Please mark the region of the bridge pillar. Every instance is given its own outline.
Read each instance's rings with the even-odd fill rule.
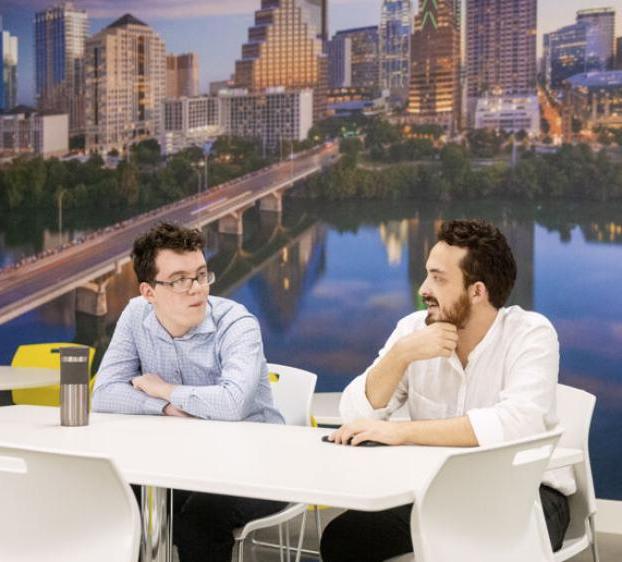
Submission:
[[[242,236],[243,232],[243,211],[236,211],[220,219],[218,225],[218,229],[219,233],[224,234],[231,234],[239,236]]]
[[[282,203],[283,195],[281,191],[270,193],[263,197],[259,200],[260,204],[260,210],[263,211],[281,213],[283,207]]]
[[[106,290],[109,283],[116,273],[110,273],[85,284],[76,289],[76,311],[86,314],[98,317],[107,315],[107,307]]]

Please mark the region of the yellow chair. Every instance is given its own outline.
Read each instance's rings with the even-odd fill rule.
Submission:
[[[49,343],[22,345],[18,347],[13,357],[11,365],[15,367],[48,368],[60,370],[60,354],[54,351],[62,347],[76,347],[80,344],[62,342],[60,343]],[[48,406],[59,406],[59,396],[60,392],[59,385],[51,385],[44,387],[29,389],[12,390],[12,399],[15,404],[41,405]],[[88,368],[90,373],[96,349],[89,347],[89,357]]]

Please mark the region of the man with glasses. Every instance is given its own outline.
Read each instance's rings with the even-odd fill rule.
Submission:
[[[209,270],[203,253],[204,239],[200,232],[164,223],[155,227],[135,241],[132,254],[133,265],[139,284],[140,296],[131,300],[119,318],[111,341],[101,363],[93,395],[93,410],[101,412],[192,417],[215,420],[285,423],[273,402],[258,321],[241,305],[227,299],[207,295],[215,277]],[[280,502],[198,493],[176,490],[174,494],[174,542],[178,546],[180,562],[190,562],[207,560],[230,562],[234,543],[232,531],[250,521],[276,512],[285,506]]]

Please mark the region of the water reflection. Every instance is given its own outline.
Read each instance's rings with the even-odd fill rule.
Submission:
[[[366,202],[319,205],[289,199],[283,216],[251,210],[245,216],[244,239],[219,235],[214,229],[206,228],[208,261],[218,278],[212,292],[241,301],[258,318],[262,328],[266,355],[270,361],[297,365],[319,373],[318,391],[341,390],[353,376],[361,372],[372,360],[399,318],[422,306],[416,292],[425,277],[425,263],[442,220],[477,216],[496,223],[506,235],[516,257],[519,274],[510,302],[543,313],[556,325],[562,349],[560,380],[596,393],[598,400],[591,441],[598,496],[622,500],[622,485],[614,470],[621,451],[611,443],[622,443],[622,382],[619,369],[622,357],[622,299],[617,283],[622,276],[622,227],[619,207],[562,203],[544,207],[512,202],[442,205],[406,201],[388,203]],[[116,321],[128,299],[137,294],[137,282],[128,263],[107,288],[107,314],[100,318],[76,312],[74,292],[70,293],[0,327],[0,363],[8,363],[17,344],[29,342],[69,340],[96,346],[96,364],[109,343]],[[53,236],[43,230],[22,242],[14,228],[3,225],[0,234],[0,261],[26,248],[53,244]]]

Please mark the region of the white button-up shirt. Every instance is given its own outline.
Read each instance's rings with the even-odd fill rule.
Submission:
[[[559,344],[555,329],[544,316],[513,306],[500,309],[494,322],[482,340],[472,351],[464,368],[455,352],[448,358],[441,357],[413,362],[407,368],[386,408],[374,409],[367,399],[365,390],[368,373],[399,339],[417,330],[425,328],[426,311],[416,312],[400,320],[374,362],[364,373],[353,380],[343,392],[340,405],[341,416],[345,422],[360,418],[386,419],[406,402],[411,420],[440,419],[468,416],[479,444],[485,446],[526,437],[551,430],[559,423],[556,414],[556,390],[559,366]],[[568,495],[577,490],[570,468],[546,472],[544,483]]]

